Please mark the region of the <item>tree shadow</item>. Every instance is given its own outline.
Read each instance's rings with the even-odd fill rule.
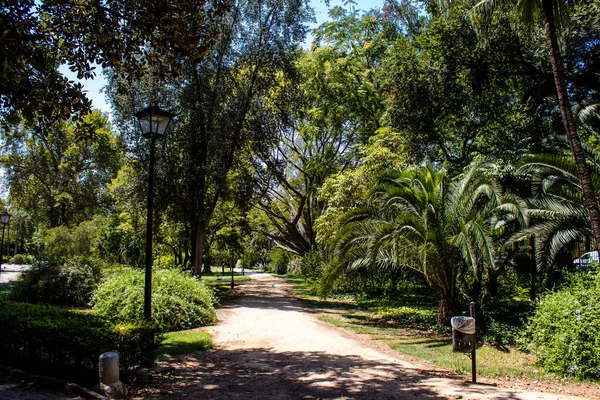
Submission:
[[[441,379],[432,372],[407,368],[389,359],[370,360],[354,355],[335,355],[324,352],[309,352],[277,351],[265,347],[232,351],[216,350],[189,354],[170,358],[150,372],[150,388],[135,388],[133,394],[148,399],[170,399],[191,398],[214,399],[371,399],[412,399],[419,398],[438,399],[455,398],[465,391],[471,395],[484,394],[489,389],[465,382],[453,381],[454,392],[442,394],[431,388],[432,382]],[[516,398],[512,392],[495,394],[495,399],[509,399]]]

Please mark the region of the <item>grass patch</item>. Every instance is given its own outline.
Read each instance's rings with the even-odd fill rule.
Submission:
[[[169,332],[164,334],[164,340],[161,349],[162,356],[168,356],[191,353],[193,352],[202,351],[214,348],[211,335],[205,332],[194,330],[186,330],[188,331]]]
[[[427,288],[402,292],[391,298],[384,298],[373,295],[367,298],[361,298],[354,302],[348,301],[325,300],[309,295],[303,285],[302,277],[285,277],[304,302],[322,310],[326,314],[319,316],[319,320],[362,334],[369,334],[373,339],[386,343],[391,348],[409,356],[432,363],[440,367],[462,374],[471,374],[471,361],[465,354],[453,352],[451,346],[451,337],[449,326],[446,333],[440,333],[437,324],[437,296]],[[499,348],[486,345],[477,349],[477,368],[478,375],[497,377],[509,376],[536,379],[550,379],[553,377],[535,365],[535,359],[513,347],[505,347]]]
[[[367,334],[377,340],[384,342],[393,349],[412,357],[434,363],[436,365],[461,374],[469,374],[471,370],[471,361],[466,355],[452,351],[450,335],[441,335],[435,332],[406,329],[401,329],[391,326],[383,326],[380,321],[364,316],[343,315],[335,317],[331,316],[320,316],[319,320],[362,334]],[[551,377],[536,367],[534,358],[525,354],[514,348],[506,348],[502,350],[489,346],[484,346],[477,349],[477,371],[479,375],[495,377],[507,376],[518,377],[526,377],[534,379],[550,379]]]

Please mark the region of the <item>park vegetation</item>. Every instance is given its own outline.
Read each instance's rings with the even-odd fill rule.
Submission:
[[[205,283],[217,272],[236,265],[298,276],[313,294],[354,300],[377,311],[382,318],[407,327],[443,331],[453,315],[464,314],[470,301],[477,303],[479,328],[486,343],[531,351],[550,373],[594,380],[600,376],[599,268],[573,265],[573,259],[600,246],[600,217],[597,198],[600,188],[600,0],[447,1],[427,0],[386,0],[382,9],[358,10],[352,0],[330,10],[330,20],[315,28],[312,42],[304,45],[313,13],[307,2],[298,0],[238,1],[171,1],[148,14],[134,11],[155,7],[150,1],[83,1],[76,3],[23,0],[2,8],[0,15],[7,32],[0,41],[2,61],[0,166],[4,180],[2,205],[13,215],[3,251],[7,260],[35,265],[0,295],[0,337],[8,354],[94,368],[90,355],[118,343],[130,367],[147,363],[164,333],[215,323],[216,296]],[[133,114],[151,103],[177,114],[165,136],[156,142],[153,261],[155,265],[153,321],[143,321],[142,312],[149,141],[142,138]],[[108,80],[106,92],[113,109],[112,118],[92,110],[81,88],[56,71],[62,63],[83,77],[92,76],[97,63]],[[63,343],[72,364],[59,352],[46,349],[53,332],[67,325],[95,345]]]

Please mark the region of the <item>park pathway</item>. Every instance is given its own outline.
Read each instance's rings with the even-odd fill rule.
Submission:
[[[471,384],[462,379],[450,379],[426,367],[412,364],[390,350],[384,350],[368,340],[321,322],[302,303],[290,297],[284,280],[268,274],[253,274],[253,280],[239,287],[240,294],[218,311],[220,322],[215,326],[204,329],[212,334],[217,349],[175,357],[160,363],[153,373],[152,384],[135,395],[141,399],[242,399],[246,400],[291,399],[536,399],[578,399],[572,396],[518,391],[484,384]]]

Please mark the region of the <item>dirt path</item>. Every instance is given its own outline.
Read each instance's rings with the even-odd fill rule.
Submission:
[[[218,311],[220,324],[205,329],[212,334],[217,349],[173,358],[159,364],[154,373],[152,387],[135,394],[140,398],[245,399],[411,399],[418,398],[453,399],[576,399],[581,397],[522,391],[483,384],[474,385],[464,381],[445,377],[426,367],[403,360],[401,356],[370,341],[321,322],[299,302],[288,295],[284,281],[268,274],[255,274],[252,281],[240,287],[240,295]]]

